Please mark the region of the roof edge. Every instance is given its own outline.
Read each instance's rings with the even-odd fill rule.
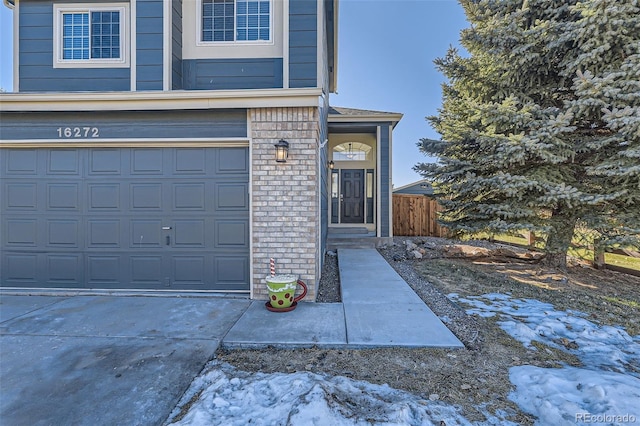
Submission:
[[[426,179],[420,179],[422,180],[415,181],[411,183],[407,184],[397,188],[393,188],[392,192],[393,192],[405,189],[413,186],[418,185],[425,183],[431,185],[432,185],[432,182],[430,180]]]
[[[328,118],[329,123],[370,122],[391,122],[394,128],[403,117],[403,113],[390,112],[382,111],[362,110],[351,108],[344,108],[345,112],[351,111],[359,113],[355,114],[341,114],[334,108],[343,108],[341,107],[331,107]],[[339,113],[332,113],[331,110],[332,109]]]

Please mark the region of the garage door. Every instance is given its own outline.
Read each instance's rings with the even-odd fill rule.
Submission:
[[[1,261],[0,280],[3,287],[21,287],[239,291],[249,291],[249,208],[248,193],[249,165],[247,148],[96,148],[92,149],[0,149],[1,179]]]

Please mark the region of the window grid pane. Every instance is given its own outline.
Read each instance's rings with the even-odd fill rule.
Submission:
[[[62,17],[63,22],[62,59],[75,60],[89,59],[88,35],[89,33],[89,14],[84,12],[77,13],[64,13]]]
[[[237,0],[236,29],[237,40],[244,41],[255,41],[259,40],[268,41],[270,38],[270,2],[267,0]]]
[[[203,0],[202,21],[202,41],[233,41],[235,4],[234,0]]]
[[[120,13],[116,11],[97,11],[91,13],[91,59],[120,59]]]
[[[270,0],[202,0],[202,41],[270,41],[270,26],[271,22],[270,13]]]

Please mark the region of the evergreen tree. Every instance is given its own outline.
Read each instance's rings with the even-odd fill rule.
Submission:
[[[438,116],[428,118],[443,140],[422,139],[418,145],[423,153],[440,158],[438,164],[422,163],[415,166],[415,170],[436,183],[438,200],[446,210],[441,219],[452,229],[467,232],[511,232],[529,230],[546,235],[547,262],[552,266],[565,267],[567,251],[578,223],[600,232],[604,243],[637,244],[640,231],[640,0],[460,0],[471,26],[461,32],[461,42],[470,55],[462,56],[453,48],[434,63],[449,81],[443,85],[443,103]]]

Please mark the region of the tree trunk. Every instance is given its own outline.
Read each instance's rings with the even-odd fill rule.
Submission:
[[[547,238],[545,250],[546,254],[544,264],[551,267],[561,269],[566,269],[567,265],[567,253],[571,243],[578,217],[575,211],[566,210],[561,208],[558,208],[553,210],[549,223],[551,230]]]

